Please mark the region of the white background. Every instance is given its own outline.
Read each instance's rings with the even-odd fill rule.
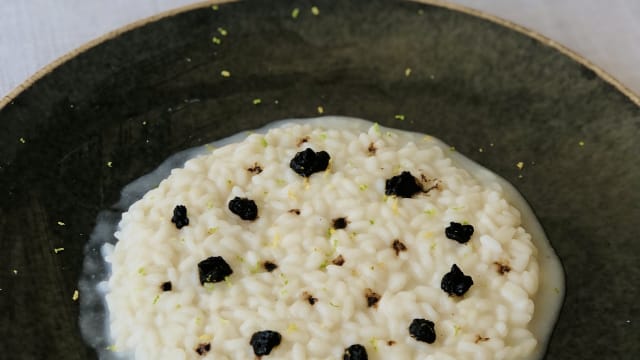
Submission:
[[[0,0],[0,98],[5,96],[41,68],[63,55],[104,34],[141,19],[169,10],[196,2],[192,0]],[[640,0],[449,0],[449,2],[468,6],[511,21],[538,32],[562,44],[580,54],[616,78],[636,94],[640,94]],[[292,0],[292,8],[296,6]]]

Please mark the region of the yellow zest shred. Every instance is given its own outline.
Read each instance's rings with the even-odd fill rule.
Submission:
[[[412,71],[412,69],[408,67],[407,67],[404,72],[405,76],[408,77],[409,77]]]
[[[55,254],[57,254],[63,251],[64,251],[64,247],[60,247],[58,248],[54,248],[53,250]]]
[[[73,302],[74,301],[77,301],[79,298],[79,292],[78,290],[74,290],[72,297]]]
[[[20,136],[19,141],[20,143],[25,144],[26,142],[25,138],[21,137]]]
[[[317,106],[317,110],[318,114],[322,114],[324,113],[324,109],[323,106]]]
[[[320,11],[318,7],[316,6],[312,6],[311,8],[311,12],[314,16],[318,16],[320,13]]]
[[[524,166],[524,163],[521,161],[517,163],[516,166],[519,170],[522,170]]]
[[[56,223],[60,226],[64,226],[67,224],[63,223],[65,222],[59,221]]]
[[[222,75],[220,76],[227,78],[231,76],[231,75],[230,71],[226,70],[222,70],[220,74]]]
[[[199,340],[204,341],[202,342],[207,342],[212,340],[213,339],[213,335],[209,334],[204,334],[199,336]]]

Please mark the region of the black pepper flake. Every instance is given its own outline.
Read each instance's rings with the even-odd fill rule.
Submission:
[[[313,306],[318,300],[317,298],[313,297],[314,296],[306,291],[304,291],[302,295],[305,300],[308,301],[309,304]]]
[[[332,264],[336,265],[337,266],[342,266],[344,263],[345,262],[344,258],[340,253],[337,257],[332,260]]]
[[[421,319],[414,319],[411,323],[409,327],[409,332],[412,337],[417,340],[431,344],[435,342],[436,338],[436,335],[433,322],[429,320]]]
[[[367,150],[368,150],[369,155],[375,155],[375,154],[377,150],[376,146],[375,146],[374,142],[371,142],[369,145]]]
[[[377,307],[377,303],[380,301],[381,295],[380,295],[369,288],[365,288],[365,295],[367,302],[367,306],[370,307]]]
[[[392,242],[392,248],[395,250],[396,256],[399,256],[399,253],[407,250],[406,246],[400,240],[396,239]]]
[[[472,277],[464,274],[456,264],[453,264],[449,273],[445,274],[442,279],[441,288],[450,295],[461,296],[465,294],[473,284]]]
[[[493,263],[497,266],[497,272],[501,275],[503,275],[511,271],[511,269],[509,265],[499,262],[498,263],[497,261]]]
[[[171,291],[172,289],[172,283],[169,281],[162,283],[161,286],[162,291]]]
[[[251,173],[256,174],[256,175],[261,173],[263,170],[261,166],[256,162],[257,163],[254,163],[253,167],[246,169]]]
[[[301,211],[298,209],[291,209],[287,212],[297,215],[300,215]]]
[[[476,338],[474,342],[477,344],[481,342],[485,342],[490,340],[490,338],[488,337],[484,337],[480,335],[476,335]]]
[[[224,281],[226,277],[231,275],[233,272],[231,268],[223,258],[219,256],[214,257],[210,257],[198,263],[199,277],[201,285],[203,285],[206,283],[214,283]]]
[[[346,218],[344,217],[339,217],[341,218],[336,218],[332,220],[332,227],[337,230],[346,228],[348,223]]]
[[[173,212],[173,215],[170,222],[174,223],[177,228],[180,229],[185,226],[189,225],[189,220],[187,216],[187,210],[185,206],[183,205],[178,205],[174,208]]]
[[[257,356],[269,355],[273,348],[280,344],[282,339],[281,335],[277,332],[269,330],[265,330],[263,331],[259,331],[253,334],[250,340],[250,344],[253,348],[254,354]]]
[[[326,170],[328,166],[330,158],[329,154],[325,151],[316,152],[309,148],[308,148],[303,151],[298,152],[290,162],[291,169],[301,176],[308,177],[314,173]]]
[[[278,268],[278,265],[270,261],[266,261],[263,263],[263,267],[269,272],[271,272]]]
[[[447,238],[454,240],[461,244],[465,243],[469,241],[474,232],[474,229],[472,225],[463,225],[459,223],[455,222],[450,222],[450,226],[445,229],[445,234]]]
[[[405,198],[409,198],[418,193],[422,191],[422,188],[417,180],[409,171],[404,171],[399,175],[394,176],[386,180],[385,191],[385,195],[394,195]]]
[[[258,211],[257,206],[254,201],[247,198],[241,198],[237,196],[229,202],[228,207],[231,212],[239,216],[243,220],[255,220],[258,215]]]
[[[343,360],[368,360],[368,356],[365,347],[359,344],[354,344],[345,349],[345,351],[343,356]]]
[[[299,147],[304,143],[305,143],[309,140],[309,136],[305,136],[301,138],[297,141],[296,145]]]
[[[198,345],[195,350],[199,355],[203,356],[207,354],[210,351],[211,347],[210,343],[202,343]]]

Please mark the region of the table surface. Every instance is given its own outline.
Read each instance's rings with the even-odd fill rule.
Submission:
[[[196,3],[192,0],[149,0],[133,2],[129,0],[59,0],[54,2],[47,0],[4,0],[0,10],[0,96],[5,97],[37,72],[51,62],[90,41],[133,22],[173,9]],[[521,25],[553,40],[580,55],[612,76],[635,94],[640,94],[640,39],[640,0],[563,0],[446,0],[447,3],[466,6]]]

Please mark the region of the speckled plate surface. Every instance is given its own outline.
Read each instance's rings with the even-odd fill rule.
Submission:
[[[13,359],[95,359],[95,352],[83,343],[78,327],[78,303],[71,300],[82,268],[83,249],[98,212],[116,202],[123,185],[146,173],[175,152],[283,118],[317,116],[320,105],[326,113],[366,118],[388,126],[430,133],[512,182],[531,203],[566,269],[567,297],[548,351],[548,359],[635,359],[640,355],[640,268],[640,242],[637,235],[640,201],[640,141],[640,107],[593,72],[553,48],[513,30],[461,12],[409,2],[375,0],[313,1],[321,13],[312,15],[310,2],[252,1],[222,5],[215,11],[209,6],[176,14],[124,33],[72,57],[6,103],[0,113],[0,355]],[[297,18],[291,18],[294,7],[301,9]]]

